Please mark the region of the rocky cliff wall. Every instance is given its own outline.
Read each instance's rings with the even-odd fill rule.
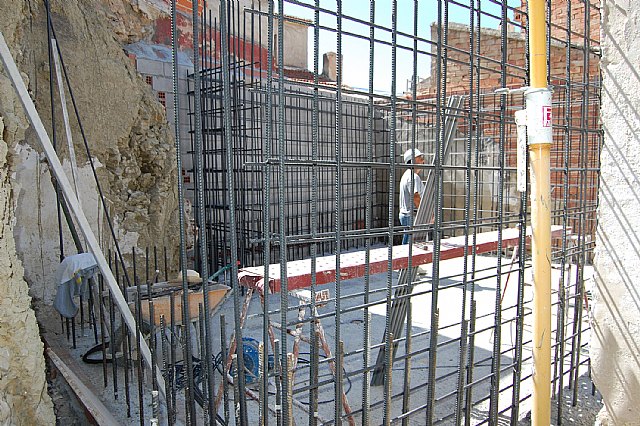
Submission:
[[[176,214],[177,204],[175,150],[172,136],[163,108],[137,72],[122,49],[123,44],[150,36],[154,9],[141,7],[138,3],[121,0],[56,0],[51,2],[52,18],[94,163],[123,252],[129,254],[131,247],[168,246],[170,263],[174,257],[177,228]],[[56,201],[47,165],[41,158],[39,145],[31,129],[25,129],[23,136],[10,131],[6,143],[15,156],[14,188],[16,225],[14,230],[17,250],[25,268],[25,277],[31,286],[31,294],[48,302],[52,300],[56,287],[53,277],[60,255]],[[0,14],[0,30],[5,36],[20,69],[28,78],[30,91],[47,130],[52,136],[46,21],[46,11],[42,1],[13,1],[7,13]],[[71,125],[79,169],[77,183],[81,201],[95,232],[108,248],[112,243],[98,199],[96,188],[78,124],[74,118],[70,97],[67,91],[68,107],[72,116]],[[69,166],[69,155],[56,85],[55,106],[57,144],[64,163]],[[76,250],[65,230],[63,249],[65,255],[74,254]],[[7,110],[11,97],[0,99],[0,113]],[[5,120],[8,129],[17,126],[9,116]],[[4,93],[8,93],[5,81],[0,88]]]
[[[13,212],[14,208],[10,176],[15,158],[4,139],[13,129],[4,127],[4,117],[0,114],[0,309],[0,425],[47,425],[55,423],[52,403],[47,392],[43,347],[34,312],[30,307],[31,299],[28,293],[28,287],[23,278],[25,272],[17,255],[13,236],[14,218]],[[6,84],[6,79],[0,75],[0,85]],[[15,115],[11,121],[17,120]]]
[[[131,246],[168,246],[170,262],[176,249],[177,207],[175,149],[164,111],[122,50],[122,43],[147,36],[149,15],[134,3],[121,0],[56,0],[51,3],[53,20],[91,153],[123,251],[128,252]],[[31,296],[51,301],[56,288],[53,278],[60,254],[56,203],[48,166],[42,155],[40,146],[24,115],[9,81],[0,68],[0,296],[0,425],[55,424],[52,402],[47,393],[43,349],[34,312],[31,308]],[[52,136],[47,39],[46,10],[41,0],[1,0],[0,27],[20,70],[48,132]],[[97,193],[77,122],[72,118],[72,130],[79,170],[77,178],[78,192],[90,222],[106,248],[111,244],[98,201]],[[56,132],[60,155],[68,170],[70,164],[58,94],[55,94]],[[65,255],[77,252],[66,231],[63,245]]]

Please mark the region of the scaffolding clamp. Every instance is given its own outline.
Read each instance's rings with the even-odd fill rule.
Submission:
[[[526,103],[526,125],[529,145],[540,144],[552,144],[552,95],[553,91],[552,87],[535,88],[527,86],[518,88],[499,88],[493,92],[499,95],[518,94],[524,94]]]
[[[551,88],[533,88],[525,86],[518,88],[502,88],[495,90],[495,93],[500,95],[517,94],[524,94],[526,103],[526,108],[515,112],[515,119],[517,131],[517,190],[520,192],[525,192],[527,183],[527,174],[526,153],[528,145],[543,144],[552,144],[552,94],[553,92]]]
[[[510,88],[506,87],[500,88],[495,90],[494,93],[500,95],[519,94],[526,93],[526,91],[530,89],[527,85],[519,88]]]
[[[526,108],[527,114],[526,121],[528,145],[543,144],[551,144],[553,139],[552,126],[552,95],[553,91],[548,88],[528,88],[525,92]]]

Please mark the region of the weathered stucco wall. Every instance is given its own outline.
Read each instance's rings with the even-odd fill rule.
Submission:
[[[308,26],[304,24],[300,24],[291,22],[286,22],[284,26],[284,66],[307,69],[308,46]]]
[[[23,279],[24,272],[20,261],[17,257],[13,235],[13,201],[10,175],[14,158],[3,138],[11,132],[20,132],[19,126],[5,129],[3,116],[0,114],[0,425],[49,425],[55,423],[52,403],[47,392],[43,348],[34,312],[30,307],[31,298],[28,293],[27,283]],[[19,114],[12,119],[24,125],[24,119],[19,119]],[[0,76],[0,86],[6,83],[5,77]],[[6,95],[0,90],[0,96]]]
[[[639,2],[604,0],[603,5],[603,51],[602,70],[603,78],[602,119],[605,135],[601,172],[599,215],[595,261],[597,290],[594,295],[592,348],[592,369],[594,380],[604,399],[605,408],[599,416],[603,424],[629,425],[638,424],[640,417],[640,281],[640,216],[638,210],[640,203],[640,99],[640,52],[637,47],[640,42],[640,6]]]
[[[177,229],[177,176],[173,138],[162,107],[124,52],[122,44],[139,38],[150,37],[152,18],[125,0],[73,0],[51,2],[52,18],[91,152],[123,253],[131,253],[131,247],[168,246],[170,261],[174,258]],[[48,167],[41,157],[39,145],[32,130],[28,130],[22,135],[11,135],[6,141],[15,158],[14,189],[16,225],[14,231],[17,250],[25,268],[25,278],[30,284],[32,296],[51,302],[56,288],[53,278],[59,260],[58,225],[56,204]],[[48,132],[52,136],[45,7],[41,1],[19,0],[0,15],[0,29],[6,37],[19,68],[28,78],[30,91]],[[80,170],[79,189],[81,201],[96,234],[103,237],[105,248],[112,244],[98,201],[96,189],[78,125],[74,118],[69,94],[67,93],[77,160]],[[58,94],[55,95],[59,154],[67,165],[69,158]],[[69,234],[65,232],[65,255],[77,253]],[[11,106],[11,100],[3,97],[0,101],[0,114]],[[11,86],[6,81],[1,88],[4,93],[12,92]]]

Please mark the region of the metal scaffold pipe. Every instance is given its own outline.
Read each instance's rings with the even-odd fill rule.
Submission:
[[[552,119],[551,92],[547,87],[547,64],[545,6],[545,0],[528,0],[529,29],[530,89],[526,92],[528,141],[530,160],[531,188],[532,252],[534,289],[533,308],[533,380],[532,425],[550,425],[551,310],[551,225],[550,174],[550,150],[552,139]]]

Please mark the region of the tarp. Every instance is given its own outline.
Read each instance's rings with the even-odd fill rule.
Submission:
[[[85,299],[87,298],[89,289],[88,280],[94,276],[98,269],[96,261],[94,257],[91,253],[83,253],[66,257],[59,265],[56,272],[56,282],[58,286],[56,296],[53,305],[58,312],[63,316],[67,318],[71,318],[75,316],[78,310],[78,306],[73,298],[81,296]]]

